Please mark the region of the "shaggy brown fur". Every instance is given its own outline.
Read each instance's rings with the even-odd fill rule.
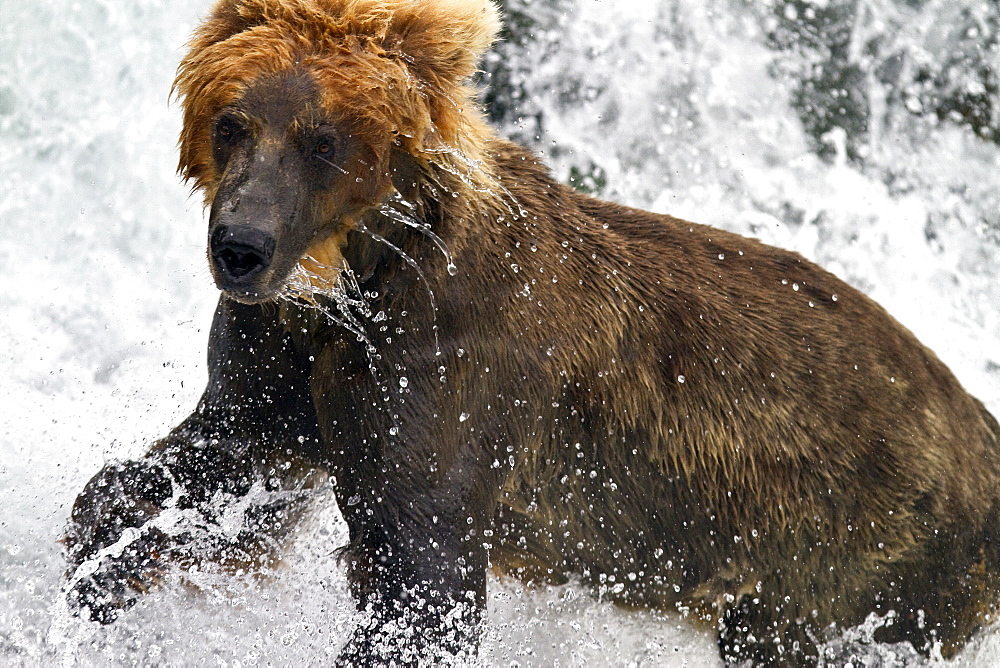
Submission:
[[[951,654],[992,615],[997,596],[996,508],[1000,489],[1000,427],[933,354],[872,301],[800,256],[725,232],[588,198],[555,182],[533,155],[498,138],[483,122],[466,81],[498,29],[497,11],[488,0],[222,0],[194,37],[175,84],[185,106],[180,168],[210,204],[209,256],[222,296],[210,340],[210,382],[197,411],[139,462],[110,466],[91,482],[75,505],[69,539],[72,562],[78,565],[171,503],[211,514],[219,493],[242,496],[261,475],[273,486],[288,458],[298,458],[283,484],[292,488],[310,466],[330,473],[351,535],[345,558],[354,594],[371,613],[342,651],[344,664],[374,664],[474,651],[488,567],[523,578],[559,582],[576,575],[621,604],[690,609],[718,627],[723,657],[789,665],[818,662],[818,641],[875,613],[891,619],[877,637]],[[72,578],[74,600],[108,622],[157,571],[158,559],[179,538],[149,529],[117,559],[106,558],[97,574]]]

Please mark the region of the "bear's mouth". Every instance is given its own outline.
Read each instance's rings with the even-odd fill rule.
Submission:
[[[259,304],[272,301],[279,296],[281,290],[269,287],[256,287],[252,286],[244,287],[237,287],[225,285],[218,285],[217,281],[218,288],[229,298],[241,303],[248,304]]]
[[[270,266],[273,258],[276,244],[275,237],[251,225],[218,225],[210,238],[209,251],[219,277],[224,277],[227,282],[235,285],[257,280]]]

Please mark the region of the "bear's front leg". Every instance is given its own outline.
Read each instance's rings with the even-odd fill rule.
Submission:
[[[173,486],[162,467],[146,462],[131,462],[110,463],[90,480],[74,504],[70,523],[65,538],[70,566],[69,599],[70,606],[84,612],[89,619],[105,624],[110,623],[135,602],[133,590],[147,589],[160,577],[161,565],[156,556],[167,544],[166,535],[150,521],[158,516],[172,495]]]
[[[75,502],[65,540],[69,565],[67,595],[70,607],[102,623],[112,622],[142,593],[157,583],[167,561],[183,565],[212,560],[252,567],[269,558],[265,550],[286,533],[309,496],[303,492],[323,480],[318,427],[308,385],[310,366],[308,353],[297,349],[286,331],[293,329],[295,314],[283,314],[273,307],[243,305],[221,298],[209,339],[209,383],[195,411],[166,437],[156,442],[140,460],[108,464],[90,480]],[[225,514],[231,510],[243,516],[238,518]]]
[[[65,539],[69,564],[68,600],[72,608],[103,624],[112,622],[135,602],[135,596],[154,587],[163,575],[165,561],[176,561],[191,539],[182,522],[185,513],[202,519],[192,524],[202,524],[214,514],[206,506],[220,493],[236,498],[249,492],[251,476],[248,464],[217,448],[186,443],[186,447],[178,447],[181,436],[175,433],[142,460],[110,463],[91,479],[75,501]]]
[[[508,423],[489,408],[501,390],[487,383],[464,351],[439,354],[430,335],[420,342],[380,346],[381,358],[372,360],[361,345],[325,345],[317,351],[311,379],[313,396],[323,441],[328,445],[329,466],[338,506],[349,528],[350,541],[341,555],[362,620],[343,649],[337,662],[342,666],[427,665],[460,663],[475,657],[486,600],[486,573],[494,519],[501,492],[515,462],[511,454],[524,435],[510,432]],[[456,370],[448,382],[442,382],[439,365]],[[387,396],[386,377],[401,391]],[[476,377],[476,384],[458,373]]]
[[[345,554],[352,590],[365,617],[341,653],[338,663],[345,666],[437,664],[471,659],[476,653],[485,605],[487,550],[484,537],[492,512],[469,505],[453,506],[427,498],[416,498],[399,495],[393,501],[370,504],[360,500],[355,506],[345,505],[353,538]]]
[[[477,430],[478,440],[454,441],[434,437],[434,421],[411,421],[404,441],[387,430],[377,439],[365,438],[365,420],[339,418],[338,423],[348,427],[338,435],[340,447],[334,448],[333,474],[336,478],[336,499],[350,531],[350,542],[342,554],[351,588],[363,619],[337,659],[341,666],[432,665],[469,661],[477,652],[482,617],[486,606],[486,577],[493,519],[506,469],[496,465],[494,449],[505,442],[500,435]]]

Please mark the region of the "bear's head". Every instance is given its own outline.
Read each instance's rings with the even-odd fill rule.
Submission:
[[[349,233],[363,215],[411,184],[415,170],[457,159],[476,165],[487,131],[467,81],[499,30],[499,14],[492,0],[221,0],[193,37],[174,84],[183,106],[179,172],[203,193],[210,210],[208,259],[217,285],[232,298],[253,304],[281,296],[293,272],[330,283],[343,262],[342,250]]]

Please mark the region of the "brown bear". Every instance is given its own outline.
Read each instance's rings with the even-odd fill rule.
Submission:
[[[179,168],[210,205],[207,259],[222,294],[209,339],[209,384],[195,412],[138,461],[112,464],[96,475],[76,501],[68,534],[70,598],[82,613],[107,623],[159,577],[165,561],[207,558],[164,512],[199,513],[208,524],[254,489],[288,491],[292,500],[260,505],[234,545],[219,545],[217,558],[253,561],[295,521],[295,492],[328,475],[351,534],[343,558],[358,605],[368,613],[339,655],[341,665],[400,664],[474,656],[489,568],[530,581],[561,582],[575,576],[620,604],[685,609],[717,627],[724,659],[786,665],[815,664],[829,635],[877,615],[886,621],[877,638],[951,655],[992,616],[998,593],[997,511],[1000,494],[1000,426],[936,357],[870,299],[794,253],[701,225],[593,199],[556,182],[535,155],[498,137],[484,122],[468,80],[499,29],[498,11],[490,0],[221,0],[194,36],[174,84],[184,106]]]

